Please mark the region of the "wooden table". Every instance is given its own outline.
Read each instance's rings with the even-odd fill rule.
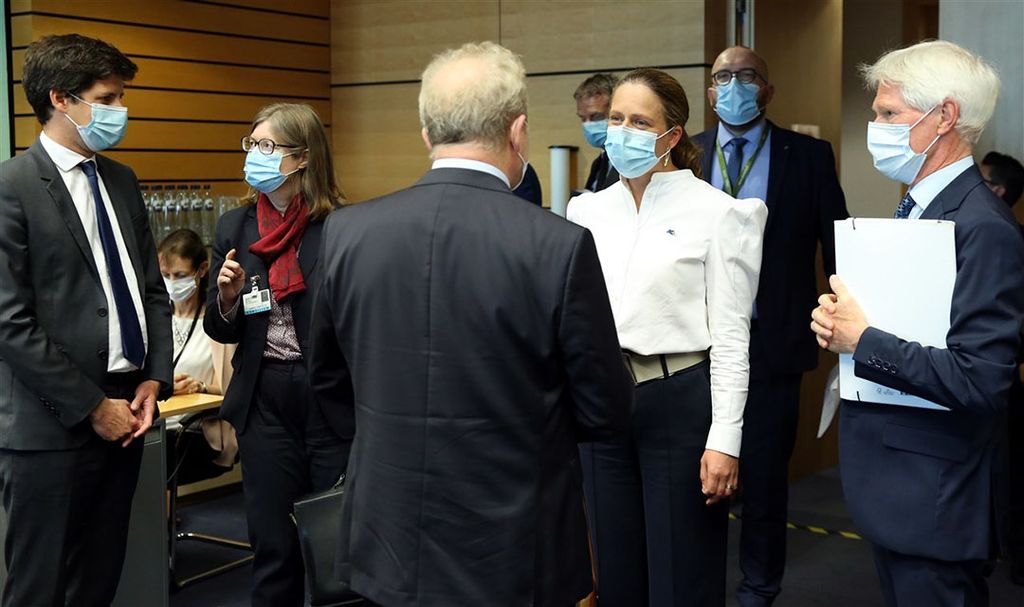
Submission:
[[[211,409],[218,408],[223,400],[223,396],[211,394],[197,393],[193,394],[173,396],[167,400],[163,401],[158,404],[161,417],[166,418],[172,416],[196,412]]]

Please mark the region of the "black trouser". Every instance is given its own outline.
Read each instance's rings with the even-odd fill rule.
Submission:
[[[989,560],[949,562],[904,555],[873,545],[876,568],[879,576],[883,598],[887,607],[987,607],[989,603],[989,593],[986,579],[994,570],[994,563]]]
[[[301,607],[305,599],[303,566],[296,530],[290,518],[294,502],[304,494],[330,488],[345,470],[350,443],[339,438],[329,429],[322,413],[308,386],[305,365],[302,361],[287,362],[264,359],[258,378],[246,428],[238,435],[249,535],[254,550],[252,607]]]
[[[2,599],[2,607],[108,607],[113,600],[117,590],[125,554],[132,501],[138,478],[144,443],[143,438],[136,439],[126,449],[118,442],[107,442],[95,436],[82,447],[64,451],[30,451],[0,450],[0,492],[7,519],[7,528],[4,548],[8,571]],[[112,398],[133,399],[136,378],[127,376],[105,391]]]
[[[630,436],[617,441],[595,443],[581,447],[597,565],[599,607],[656,607],[724,605],[725,599],[725,571],[728,510],[724,501],[709,507],[701,490],[700,465],[711,422],[711,403],[708,362],[702,363],[668,378],[651,381],[637,387]]]
[[[798,423],[801,374],[751,379],[745,411],[740,462],[740,477],[742,508],[739,561],[743,577],[736,591],[739,604],[744,607],[768,606],[780,592],[786,558],[788,492],[788,465],[794,448]]]

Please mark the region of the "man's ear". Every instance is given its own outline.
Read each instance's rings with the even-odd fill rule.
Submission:
[[[717,102],[717,91],[714,86],[710,86],[707,90],[707,98],[711,108],[714,108]]]
[[[433,145],[431,142],[426,128],[421,128],[421,137],[428,151],[431,152],[433,151]]]
[[[937,135],[944,135],[954,129],[959,119],[959,108],[957,102],[951,99],[945,99],[940,106],[940,121],[937,127]]]
[[[55,109],[66,113],[68,105],[69,105],[75,101],[66,91],[59,91],[55,89],[51,89],[49,92],[49,99],[51,104]]]

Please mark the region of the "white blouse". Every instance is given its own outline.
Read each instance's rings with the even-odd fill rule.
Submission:
[[[184,317],[172,315],[173,359],[179,359],[173,371],[174,375],[187,374],[197,381],[204,382],[212,393],[218,394],[223,392],[219,370],[215,369],[215,357],[223,358],[222,348],[214,348],[218,345],[204,332],[202,315],[198,320],[192,335],[185,341],[193,321],[192,316]]]
[[[593,232],[622,348],[644,355],[709,351],[712,400],[712,422],[705,448],[739,457],[742,434],[743,413],[748,389],[750,316],[758,284],[763,233],[768,211],[761,199],[735,199],[694,176],[690,169],[655,173],[643,195],[639,212],[624,180],[596,193],[585,193],[570,200],[566,217]]]

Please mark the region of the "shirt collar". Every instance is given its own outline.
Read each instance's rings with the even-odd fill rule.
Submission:
[[[53,161],[56,166],[63,172],[68,173],[83,162],[91,159],[95,157],[87,158],[55,141],[44,132],[41,132],[39,138],[40,142],[44,149]]]
[[[499,169],[493,165],[481,161],[459,158],[445,158],[434,160],[431,169],[448,168],[455,168],[473,170],[490,174],[500,179],[505,185],[511,189],[510,181],[506,175]]]
[[[767,120],[762,117],[756,125],[741,135],[734,135],[719,121],[717,133],[717,140],[720,146],[724,149],[727,143],[736,137],[741,137],[750,142],[756,142],[760,140],[761,135],[767,124]]]
[[[908,192],[916,204],[925,211],[935,197],[959,176],[963,172],[975,164],[973,156],[969,155],[927,176],[911,188]]]

